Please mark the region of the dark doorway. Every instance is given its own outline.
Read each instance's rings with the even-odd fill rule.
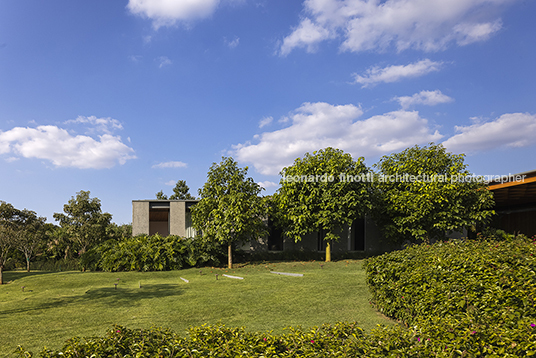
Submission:
[[[275,251],[282,251],[283,249],[283,234],[282,229],[275,225],[271,218],[268,222],[269,233],[268,240],[268,250]]]
[[[358,251],[364,251],[365,249],[365,219],[363,218],[358,218],[352,223],[352,227],[353,247],[354,245],[353,250]]]

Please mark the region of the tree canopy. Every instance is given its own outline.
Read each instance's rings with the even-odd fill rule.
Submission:
[[[411,240],[427,242],[432,239],[443,238],[446,232],[464,228],[470,229],[479,223],[486,223],[494,213],[492,209],[494,205],[492,194],[487,188],[486,184],[472,175],[466,168],[463,154],[457,155],[450,153],[440,144],[431,144],[423,147],[415,146],[398,153],[385,156],[374,166],[377,171],[375,181],[375,198],[373,214],[376,222],[382,229],[386,237],[395,241]]]
[[[97,198],[90,198],[90,191],[80,191],[65,204],[63,208],[64,213],[54,213],[53,218],[58,221],[64,233],[72,243],[76,245],[80,254],[85,253],[90,247],[103,241],[106,237],[106,228],[111,224],[112,215],[108,213],[103,213],[101,209],[101,201]]]
[[[266,214],[266,206],[263,200],[259,195],[262,189],[251,177],[247,177],[248,168],[239,168],[236,162],[230,157],[223,157],[220,164],[214,163],[210,168],[207,175],[207,180],[203,187],[199,190],[200,200],[192,209],[192,219],[194,227],[201,233],[203,239],[228,245],[228,267],[232,268],[232,243],[245,242],[259,238],[266,234],[266,229],[264,221]]]
[[[160,200],[195,200],[195,197],[190,194],[188,184],[187,186],[186,181],[182,180],[178,180],[174,188],[173,189],[174,194],[173,194],[169,197],[165,194],[164,194],[162,190],[157,193],[156,194],[156,198]]]
[[[3,269],[14,249],[18,250],[23,253],[26,259],[26,263],[27,271],[30,271],[30,261],[35,255],[38,247],[42,244],[44,236],[44,227],[46,219],[42,217],[38,217],[36,213],[26,209],[20,210],[16,208],[11,204],[0,201],[0,284],[3,283],[2,273]]]
[[[329,147],[310,154],[306,153],[304,157],[296,159],[293,165],[285,168],[281,172],[280,188],[275,197],[280,215],[287,226],[286,235],[297,241],[301,240],[302,236],[315,231],[325,233],[324,239],[326,243],[326,261],[331,261],[331,242],[337,240],[345,224],[350,225],[356,218],[364,216],[370,206],[368,177],[369,171],[362,156],[354,161],[351,155],[340,150]]]

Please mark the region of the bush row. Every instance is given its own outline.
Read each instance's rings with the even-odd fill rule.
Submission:
[[[155,271],[172,270],[204,265],[212,265],[217,266],[225,256],[225,251],[221,245],[211,243],[196,239],[191,239],[174,236],[163,237],[157,234],[152,236],[141,235],[125,239],[121,241],[110,240],[90,250],[81,257],[80,263],[83,269],[111,271]]]
[[[478,241],[453,241],[431,245],[419,245],[366,260],[365,268],[374,303],[381,312],[402,322],[437,353],[446,347],[469,356],[504,357],[532,356],[536,354],[536,242],[523,236],[503,241],[486,240]]]
[[[296,328],[289,328],[288,333],[277,335],[270,332],[261,333],[255,332],[248,332],[243,328],[229,328],[222,325],[214,325],[189,328],[189,337],[184,338],[171,331],[158,328],[146,330],[137,329],[133,330],[115,325],[104,337],[82,338],[71,338],[59,352],[45,349],[36,356],[19,346],[19,356],[26,357],[57,358],[62,357],[178,357],[263,357],[267,358],[286,357],[382,357],[427,357],[434,356],[426,342],[420,340],[409,331],[399,326],[387,327],[379,327],[368,334],[354,323],[337,323],[308,329]],[[451,350],[442,350],[447,357],[455,353]]]

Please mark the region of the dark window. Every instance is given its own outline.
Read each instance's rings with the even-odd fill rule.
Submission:
[[[283,249],[283,236],[282,229],[276,226],[273,221],[269,218],[268,225],[269,230],[268,243],[268,250],[277,251],[282,251]]]
[[[325,251],[326,245],[325,238],[326,234],[324,230],[320,230],[318,233],[318,241],[317,250],[320,251]]]
[[[365,222],[364,218],[358,218],[352,223],[352,227],[351,232],[352,230],[353,244],[353,250],[358,251],[364,251],[365,249]]]
[[[149,208],[149,235],[153,235],[158,233],[160,235],[165,237],[169,235],[169,214],[170,208]]]

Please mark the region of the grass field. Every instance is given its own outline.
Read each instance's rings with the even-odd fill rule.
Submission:
[[[89,336],[102,335],[113,323],[133,328],[166,327],[183,334],[188,327],[220,322],[228,326],[245,326],[247,330],[283,332],[284,327],[295,326],[307,327],[340,321],[356,321],[362,328],[369,329],[378,324],[392,324],[371,307],[361,261],[349,260],[328,263],[318,262],[284,262],[247,264],[235,269],[207,268],[160,272],[127,272],[115,273],[93,272],[4,272],[4,280],[10,283],[0,287],[0,357],[8,356],[19,344],[37,353],[45,346],[59,350],[65,340],[73,336]],[[270,271],[301,273],[304,277],[296,277],[271,274]],[[243,280],[222,277],[222,274],[241,276]],[[189,283],[184,282],[180,277],[187,279]]]

